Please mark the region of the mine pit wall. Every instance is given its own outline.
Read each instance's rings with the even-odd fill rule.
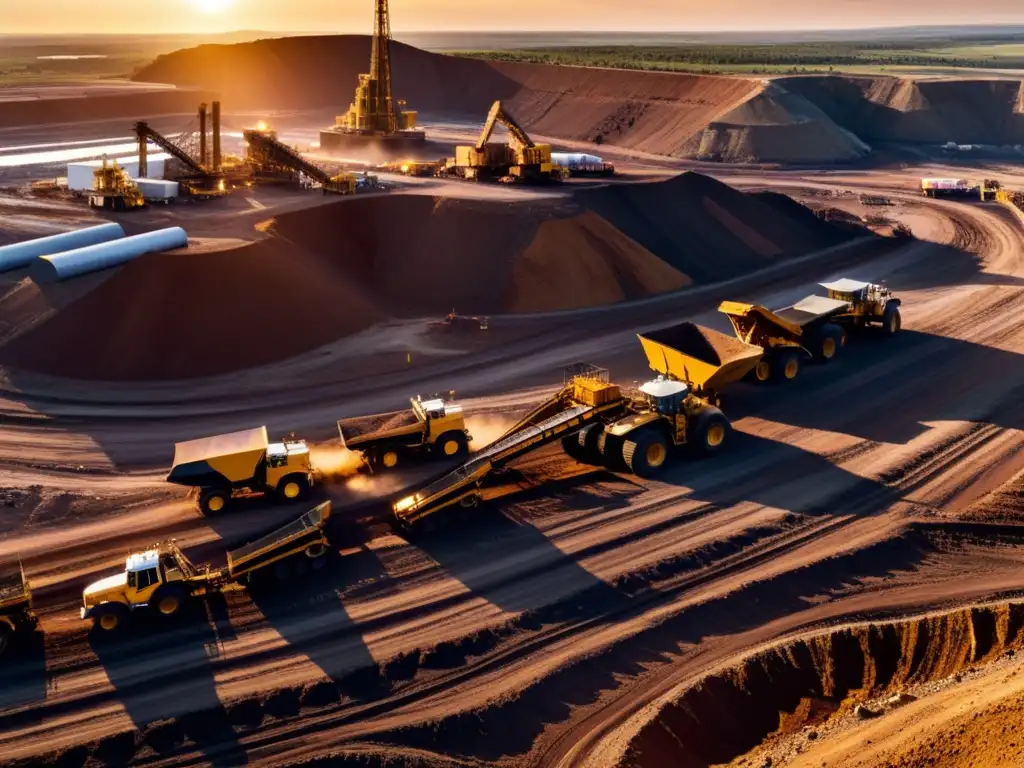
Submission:
[[[1024,645],[1024,603],[1004,603],[901,621],[854,626],[780,645],[755,655],[736,666],[707,677],[666,703],[636,734],[619,764],[620,768],[655,768],[666,765],[693,768],[728,762],[759,745],[769,735],[779,729],[782,716],[809,702],[819,715],[845,711],[859,701],[910,685],[945,678],[979,663],[985,663]]]

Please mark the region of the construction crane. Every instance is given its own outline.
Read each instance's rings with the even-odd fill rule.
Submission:
[[[357,180],[353,174],[343,173],[333,176],[327,171],[302,157],[299,153],[278,140],[276,133],[268,129],[250,129],[242,132],[247,146],[246,162],[252,170],[255,181],[298,181],[298,175],[302,174],[320,184],[325,194],[329,193],[350,194],[356,192]]]
[[[425,132],[416,129],[417,112],[404,110],[405,101],[393,99],[392,93],[390,52],[391,32],[388,0],[376,0],[374,32],[372,37],[370,71],[365,74],[360,74],[354,100],[345,115],[338,116],[333,127],[320,131],[320,147],[326,150],[345,148],[373,143],[395,148],[422,144],[425,140]]]
[[[494,101],[475,146],[456,146],[456,157],[447,159],[442,174],[473,180],[544,181],[561,181],[568,176],[567,170],[552,162],[552,147],[547,144],[536,144],[522,127],[503,106],[501,101]],[[509,130],[509,141],[505,143],[491,141],[493,133],[499,122]]]

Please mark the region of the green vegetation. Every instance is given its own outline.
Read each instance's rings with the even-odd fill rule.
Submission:
[[[460,55],[494,60],[661,71],[682,71],[708,74],[719,73],[769,74],[838,71],[850,72],[911,71],[931,68],[952,69],[1024,69],[1024,38],[1019,37],[983,40],[957,39],[934,39],[892,42],[881,41],[768,44],[715,44],[570,46],[486,51],[462,51]]]

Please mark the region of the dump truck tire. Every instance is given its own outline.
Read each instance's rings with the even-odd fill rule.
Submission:
[[[113,633],[123,628],[128,619],[129,613],[126,607],[118,603],[109,603],[98,607],[94,615],[93,624],[94,629],[103,633]]]
[[[465,455],[468,451],[468,441],[463,433],[455,431],[451,431],[441,435],[435,443],[433,450],[438,457],[444,459],[449,459]]]
[[[845,341],[845,335],[842,328],[837,325],[829,323],[824,325],[820,330],[817,341],[816,358],[821,362],[826,363],[835,359],[838,355]]]
[[[622,443],[622,457],[624,462],[633,474],[642,478],[650,477],[660,472],[669,461],[669,440],[661,430],[649,428],[644,428],[632,433]]]
[[[564,453],[576,461],[582,462],[585,451],[580,442],[579,432],[562,438],[561,442]]]
[[[199,505],[202,512],[208,515],[215,515],[220,513],[227,509],[230,504],[231,498],[231,491],[223,489],[208,489],[201,492],[199,500]]]
[[[885,335],[890,337],[895,335],[902,329],[902,320],[900,311],[898,307],[887,308],[883,316],[882,329]]]
[[[610,434],[607,430],[602,431],[597,440],[597,448],[601,459],[600,463],[609,469],[618,470],[623,469],[622,452],[623,438]]]
[[[373,468],[379,470],[387,471],[395,469],[402,463],[401,458],[401,453],[396,446],[385,446],[377,449],[373,454],[371,461]]]
[[[773,380],[778,383],[792,381],[798,377],[801,363],[799,353],[795,350],[786,350],[780,352],[775,358],[772,364],[773,368]]]
[[[309,483],[307,477],[300,475],[288,475],[280,480],[277,487],[277,493],[278,497],[281,502],[291,502],[300,500],[306,496],[309,490]]]
[[[169,584],[159,588],[154,597],[152,604],[154,610],[157,615],[164,618],[171,618],[179,616],[184,610],[188,595],[185,589],[179,585]]]
[[[751,380],[757,383],[764,384],[772,381],[774,369],[774,360],[775,356],[770,354],[765,354],[757,363],[748,375]]]
[[[695,451],[703,455],[709,455],[719,452],[728,441],[732,430],[730,422],[718,408],[708,407],[696,417],[688,441]]]

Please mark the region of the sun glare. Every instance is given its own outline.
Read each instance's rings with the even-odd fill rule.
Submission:
[[[234,4],[235,0],[190,0],[191,5],[201,12],[210,13],[218,13],[226,10]]]

